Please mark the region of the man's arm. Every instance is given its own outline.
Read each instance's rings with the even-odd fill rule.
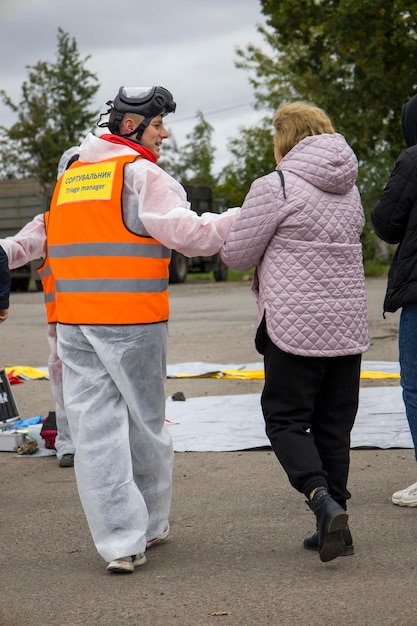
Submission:
[[[46,235],[44,219],[44,214],[39,214],[30,222],[23,227],[16,235],[0,240],[0,244],[7,254],[10,269],[15,269],[31,261],[41,258],[45,258],[46,250]]]
[[[206,212],[200,216],[190,209],[185,190],[181,185],[157,166],[150,167],[148,163],[137,162],[127,171],[125,181],[132,191],[130,198],[132,213],[136,209],[139,219],[148,233],[168,248],[176,250],[186,256],[190,257],[202,255],[207,256],[215,254],[219,251],[230,228],[237,216],[238,208],[233,208],[221,214]]]

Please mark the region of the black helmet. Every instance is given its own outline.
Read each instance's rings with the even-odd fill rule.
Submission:
[[[145,117],[142,123],[132,132],[123,136],[130,136],[137,133],[137,140],[140,140],[142,134],[153,118],[159,115],[164,116],[171,112],[175,112],[176,106],[171,93],[166,89],[160,86],[148,87],[127,87],[121,86],[114,100],[106,103],[111,108],[105,113],[101,114],[97,125],[100,127],[108,127],[111,133],[116,134],[120,134],[119,125],[125,113],[135,113]],[[118,113],[111,122],[106,122],[100,123],[102,116],[109,114],[114,108]]]

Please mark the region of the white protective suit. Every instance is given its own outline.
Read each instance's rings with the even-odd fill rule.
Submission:
[[[167,335],[167,322],[154,324],[132,325],[72,325],[58,324],[58,353],[63,363],[63,374],[65,407],[76,447],[75,470],[79,494],[96,548],[106,561],[145,552],[147,541],[160,535],[167,526],[171,502],[173,453],[171,436],[165,423],[165,394]],[[126,165],[124,172],[123,215],[127,227],[137,234],[149,234],[168,248],[175,249],[188,256],[211,255],[218,252],[238,211],[232,209],[220,215],[207,213],[200,217],[190,209],[184,188],[155,164],[144,158]],[[80,146],[80,162],[95,162],[121,155],[137,154],[130,146],[112,143],[89,134]]]
[[[59,460],[66,454],[74,454],[75,449],[64,407],[62,388],[62,365],[57,353],[57,338],[56,323],[48,323],[47,337],[50,351],[48,363],[51,391],[55,401],[56,420],[58,433],[55,442],[56,453]],[[8,257],[10,269],[18,268],[31,261],[45,257],[46,239],[45,227],[43,214],[39,214],[19,231],[16,235],[0,240],[0,246],[5,250]]]

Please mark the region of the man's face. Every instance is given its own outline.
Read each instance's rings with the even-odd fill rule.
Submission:
[[[164,125],[162,116],[158,115],[159,116],[154,117],[143,133],[140,142],[147,148],[153,152],[157,159],[159,158],[160,154],[160,147],[164,139],[168,138],[169,135]]]

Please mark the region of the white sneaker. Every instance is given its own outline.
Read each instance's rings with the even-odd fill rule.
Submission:
[[[133,573],[135,568],[146,563],[146,557],[144,553],[139,554],[134,556],[128,557],[124,557],[116,559],[110,562],[107,566],[107,571],[114,573]]]
[[[156,537],[147,541],[146,545],[147,549],[156,545],[162,542],[168,537],[170,531],[170,527],[168,522],[166,527],[162,533]]]
[[[396,492],[392,495],[392,502],[395,504],[400,506],[417,507],[417,482],[404,489]]]
[[[146,562],[146,557],[144,553],[139,553],[134,557],[133,558],[133,564],[134,568],[138,567],[145,564],[147,561]]]

